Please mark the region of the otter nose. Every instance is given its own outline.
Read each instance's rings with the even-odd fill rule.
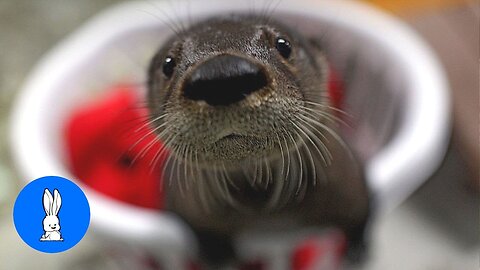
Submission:
[[[212,58],[199,65],[191,74],[187,79],[184,86],[184,96],[189,99],[194,100],[202,100],[213,106],[226,106],[240,101],[253,92],[261,89],[267,85],[267,78],[262,68],[247,59],[241,57],[230,55],[221,55]]]

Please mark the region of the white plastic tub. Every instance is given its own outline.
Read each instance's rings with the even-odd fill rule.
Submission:
[[[331,60],[341,73],[347,73],[353,58],[358,68],[347,82],[346,110],[355,117],[357,132],[351,139],[367,161],[366,171],[369,184],[377,199],[376,203],[380,213],[393,209],[435,171],[443,157],[449,136],[449,97],[444,73],[432,52],[405,24],[369,6],[353,1],[302,1],[280,1],[273,14],[292,24],[309,35],[330,39]],[[62,42],[40,61],[26,81],[15,105],[11,121],[11,143],[13,155],[23,180],[27,182],[44,175],[59,175],[75,180],[66,167],[61,134],[61,127],[69,113],[78,103],[92,98],[93,92],[104,89],[119,81],[145,82],[145,72],[149,58],[171,32],[164,22],[178,21],[191,22],[204,17],[229,11],[244,11],[261,10],[266,5],[247,1],[201,1],[189,0],[188,3],[167,1],[145,1],[120,4],[96,16]],[[92,210],[91,229],[112,240],[144,247],[171,269],[176,269],[184,256],[190,252],[195,252],[195,245],[188,230],[172,215],[120,203],[84,186]],[[125,219],[136,220],[136,230],[131,230]]]

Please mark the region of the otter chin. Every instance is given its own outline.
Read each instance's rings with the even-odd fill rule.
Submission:
[[[350,251],[364,246],[363,233],[369,211],[369,200],[361,165],[338,133],[337,118],[326,88],[330,65],[319,41],[304,36],[294,29],[271,18],[253,15],[232,14],[204,20],[173,36],[163,44],[152,59],[148,73],[148,99],[151,127],[170,152],[165,171],[168,208],[186,220],[198,234],[205,261],[222,261],[235,257],[233,249],[225,248],[220,253],[218,247],[228,247],[232,237],[257,222],[282,219],[291,221],[298,226],[333,226],[343,229],[350,240]]]

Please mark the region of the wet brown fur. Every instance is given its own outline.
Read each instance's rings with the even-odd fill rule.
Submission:
[[[177,35],[163,45],[152,61],[149,73],[149,91],[148,98],[153,126],[172,153],[164,175],[169,210],[174,211],[186,220],[198,234],[208,260],[223,260],[233,255],[233,251],[221,254],[230,239],[238,233],[253,226],[285,227],[314,226],[336,226],[344,230],[349,238],[351,249],[363,245],[363,235],[369,212],[369,198],[361,166],[337,133],[336,112],[331,108],[326,91],[328,65],[322,50],[311,41],[280,23],[255,16],[233,15],[205,20]],[[246,57],[262,66],[269,78],[269,85],[239,102],[225,107],[214,107],[204,103],[185,99],[181,91],[185,78],[201,63],[220,54],[230,54]],[[274,41],[278,37],[286,37],[292,43],[292,55],[287,59],[282,58],[275,49]],[[176,62],[175,71],[170,79],[162,73],[162,63],[167,55],[173,56]]]

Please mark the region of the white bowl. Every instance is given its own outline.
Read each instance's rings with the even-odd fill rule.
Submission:
[[[366,170],[369,185],[376,198],[377,207],[383,212],[393,209],[434,172],[443,158],[449,136],[449,98],[445,76],[436,58],[422,40],[403,23],[369,6],[353,1],[282,1],[275,9],[275,14],[308,35],[319,35],[330,39],[335,46],[328,47],[332,54],[331,60],[341,72],[348,68],[345,57],[355,55],[366,76],[350,79],[346,101],[349,112],[358,118],[357,129],[361,136],[353,136],[352,140],[367,161]],[[113,7],[93,18],[63,41],[42,59],[29,76],[14,107],[11,122],[11,146],[14,158],[25,183],[46,175],[59,175],[75,180],[65,163],[61,127],[73,107],[92,97],[92,90],[106,89],[113,83],[127,80],[144,81],[148,59],[159,45],[172,31],[164,24],[173,18],[177,21],[195,20],[228,11],[243,11],[260,10],[265,4],[237,1],[190,1],[186,2],[152,1],[124,3]],[[194,249],[195,244],[188,230],[172,215],[121,203],[83,186],[91,205],[91,228],[108,238],[127,243],[134,243],[150,249],[164,261],[170,260],[170,266],[178,262],[174,258],[181,258]],[[132,231],[125,219],[136,220],[136,229]],[[377,74],[380,79],[368,79],[368,75]],[[372,146],[362,149],[365,144]]]

